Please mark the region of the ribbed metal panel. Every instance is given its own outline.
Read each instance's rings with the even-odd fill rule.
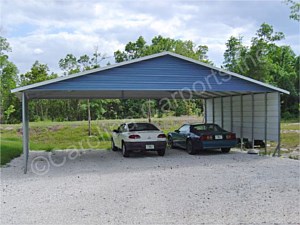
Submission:
[[[250,141],[252,138],[252,125],[254,130],[254,134],[253,138],[259,140],[264,140],[265,132],[267,132],[267,140],[275,141],[278,142],[279,132],[278,125],[280,122],[280,114],[278,110],[279,104],[279,95],[275,92],[267,93],[267,103],[265,101],[265,94],[254,94],[254,109],[253,111],[254,115],[252,115],[252,98],[251,94],[242,96],[243,100],[243,105],[241,105],[241,96],[234,96],[232,99],[233,121],[231,121],[230,112],[230,101],[229,97],[223,99],[223,107],[224,117],[223,115],[224,123],[223,128],[232,131],[236,133],[239,138],[241,138],[241,134],[243,134],[243,138],[248,138]],[[215,123],[221,125],[221,97],[213,99],[215,100],[209,99],[206,100],[207,104],[207,114],[208,122],[213,122],[213,101],[214,102],[215,118]],[[267,130],[265,131],[265,126],[266,114],[268,122],[266,128]],[[265,110],[265,104],[267,104],[267,112]],[[232,122],[233,126],[231,130],[231,123]],[[241,115],[241,109],[243,113]]]
[[[227,92],[229,91],[244,92],[248,91],[253,92],[259,92],[270,91],[269,88],[232,76],[221,74],[207,67],[183,60],[169,55],[163,56],[106,70],[93,73],[78,77],[49,84],[31,89],[32,90],[51,90],[78,91],[83,90],[87,91],[106,90],[142,90],[146,91],[155,90],[173,91],[180,90],[203,91],[214,92]]]

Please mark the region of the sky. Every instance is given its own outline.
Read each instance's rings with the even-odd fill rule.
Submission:
[[[77,57],[85,54],[92,55],[96,48],[108,57],[103,63],[114,63],[113,53],[118,50],[124,50],[125,45],[130,41],[136,41],[139,36],[143,36],[149,45],[153,37],[159,35],[176,39],[191,40],[197,45],[207,45],[209,49],[208,54],[210,60],[217,66],[221,66],[223,61],[223,55],[226,48],[225,44],[230,36],[243,36],[244,44],[249,45],[252,38],[263,22],[272,25],[275,31],[282,31],[285,35],[285,39],[278,44],[283,45],[290,45],[296,54],[300,54],[299,22],[289,19],[290,9],[280,0],[257,1],[229,0],[210,1],[192,0],[109,0],[0,0],[0,35],[6,38],[13,49],[9,54],[9,60],[16,64],[20,73],[28,72],[36,60],[42,63],[47,64],[51,72],[62,74],[57,63],[70,52]]]

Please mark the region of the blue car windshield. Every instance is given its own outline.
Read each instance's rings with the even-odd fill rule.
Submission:
[[[128,127],[129,131],[145,131],[156,130],[160,130],[157,127],[152,124],[148,123],[132,123],[128,124]]]
[[[222,128],[215,124],[197,124],[199,125],[194,125],[192,126],[192,130],[200,132],[198,131],[202,132],[204,131],[207,132],[224,132],[224,130]]]

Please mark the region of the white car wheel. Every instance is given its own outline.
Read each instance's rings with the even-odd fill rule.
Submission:
[[[118,149],[115,145],[114,141],[115,140],[111,139],[111,143],[112,147],[111,145],[112,151],[117,151]]]
[[[126,146],[124,142],[123,141],[122,148],[122,153],[124,157],[129,157],[129,154],[126,148]]]

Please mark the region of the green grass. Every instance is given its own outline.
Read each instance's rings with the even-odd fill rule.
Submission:
[[[22,141],[19,141],[21,140],[10,138],[12,139],[1,139],[1,143],[0,147],[1,153],[0,157],[1,165],[4,165],[12,160],[12,159],[17,157],[21,155],[22,151]]]
[[[300,141],[300,134],[299,132],[300,128],[300,124],[298,123],[281,123],[281,146],[284,148],[291,149],[291,150],[299,145]]]
[[[299,144],[299,136],[300,134],[298,133],[282,133],[281,136],[281,147],[286,148],[293,148],[298,146]]]
[[[299,123],[300,122],[299,118],[295,117],[297,118],[285,119],[281,119],[281,122],[284,123]]]
[[[300,130],[300,123],[281,123],[282,132],[284,130]]]
[[[111,143],[110,144],[111,131],[116,128],[126,120],[99,120],[97,121],[92,121],[92,135],[88,137],[88,128],[87,121],[63,122],[30,122],[30,150],[43,150],[48,151],[66,149],[110,149]],[[1,125],[0,133],[1,159],[1,165],[8,163],[12,159],[18,156],[22,153],[22,125],[20,124],[6,125]],[[152,122],[165,132],[165,134],[176,129],[181,125],[188,122],[202,121],[202,119],[197,117],[189,117],[178,117],[156,118],[152,119]],[[282,123],[281,143],[284,148],[293,148],[299,145],[299,134],[295,131],[299,130],[299,124],[291,123]],[[148,121],[145,119],[138,119],[134,121]]]

